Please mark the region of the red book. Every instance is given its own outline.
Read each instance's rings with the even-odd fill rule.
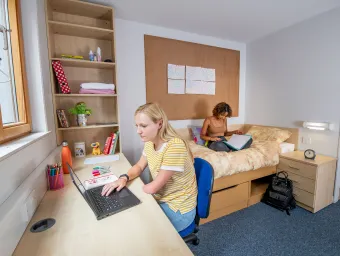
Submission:
[[[114,154],[113,151],[114,146],[116,142],[117,137],[115,133],[112,133],[112,139],[110,147],[108,154]]]
[[[109,154],[109,150],[111,145],[112,140],[112,136],[108,137],[107,137],[104,148],[103,153],[104,154],[106,155]]]

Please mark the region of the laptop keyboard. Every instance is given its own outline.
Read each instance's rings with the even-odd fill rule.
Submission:
[[[117,209],[122,207],[123,205],[120,200],[119,197],[119,195],[115,193],[113,193],[108,196],[103,196],[101,195],[102,189],[102,187],[98,187],[97,189],[93,189],[88,191],[91,194],[94,201],[98,209],[99,209],[103,212],[109,212],[107,211],[117,210]]]

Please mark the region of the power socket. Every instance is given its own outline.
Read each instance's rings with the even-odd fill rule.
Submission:
[[[312,138],[311,137],[307,137],[307,144],[311,145],[312,143]]]
[[[312,143],[312,138],[310,137],[301,137],[301,142],[304,144],[311,145]]]
[[[38,206],[38,202],[35,188],[26,199],[26,200],[24,204],[24,209],[26,209],[26,215],[28,216],[24,216],[29,220],[32,218],[34,213]]]

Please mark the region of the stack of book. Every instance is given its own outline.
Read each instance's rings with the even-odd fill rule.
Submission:
[[[111,155],[115,154],[115,151],[119,135],[119,131],[118,131],[114,133],[113,133],[108,137],[107,137],[104,148],[103,153],[103,154],[107,155]]]

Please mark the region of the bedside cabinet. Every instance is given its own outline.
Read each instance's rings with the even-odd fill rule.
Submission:
[[[277,171],[286,171],[293,183],[293,190],[294,196],[297,202],[297,205],[314,213],[331,204],[333,201],[334,186],[336,169],[336,159],[331,157],[319,155],[317,153],[315,160],[311,160],[305,159],[303,151],[296,151],[280,154],[279,163],[277,167]]]

